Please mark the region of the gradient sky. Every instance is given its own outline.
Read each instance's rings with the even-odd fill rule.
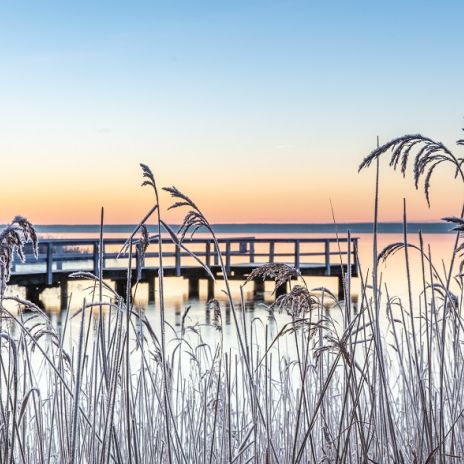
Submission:
[[[24,214],[34,223],[98,223],[100,206],[105,206],[107,223],[133,223],[151,207],[151,191],[140,188],[139,161],[151,165],[160,185],[175,185],[199,203],[211,222],[331,222],[330,199],[338,221],[371,221],[374,170],[357,174],[357,165],[375,145],[378,134],[382,143],[398,135],[420,132],[454,147],[464,125],[463,1],[243,1],[101,1],[49,2],[0,2],[0,155],[2,162],[0,190],[0,222],[7,222],[16,214]],[[403,196],[407,195],[411,220],[433,220],[459,212],[463,196],[463,186],[452,180],[452,170],[442,169],[432,182],[432,209],[428,209],[422,195],[414,192],[411,176],[405,181],[382,164],[381,220],[400,221]],[[179,222],[179,212],[168,214],[167,220]],[[164,206],[171,201],[163,195]]]

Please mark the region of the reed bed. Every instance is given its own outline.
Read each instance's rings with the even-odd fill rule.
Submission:
[[[360,262],[360,305],[356,313],[351,306],[352,278],[345,274],[345,304],[324,288],[311,289],[294,268],[281,264],[267,264],[253,272],[241,287],[241,298],[234,298],[226,277],[224,284],[235,335],[235,346],[226,348],[223,333],[223,307],[216,299],[208,303],[216,333],[215,343],[205,343],[200,326],[190,324],[186,308],[179,331],[166,323],[163,293],[163,261],[159,260],[159,329],[151,325],[144,312],[133,304],[139,281],[131,282],[133,255],[143,255],[150,246],[161,250],[160,232],[167,232],[177,246],[188,252],[183,238],[200,227],[215,236],[209,222],[195,203],[174,187],[166,189],[174,199],[173,208],[188,208],[184,222],[177,234],[162,220],[157,185],[151,170],[142,164],[144,182],[153,192],[154,204],[120,252],[129,257],[127,295],[118,295],[99,277],[82,271],[74,277],[89,280],[89,292],[79,311],[68,315],[64,325],[59,331],[42,310],[32,303],[6,294],[5,289],[13,257],[30,240],[38,248],[33,226],[20,216],[0,235],[1,301],[0,360],[0,459],[1,463],[333,463],[429,463],[462,462],[464,454],[464,380],[462,260],[464,222],[462,216],[445,218],[456,230],[455,246],[448,267],[436,266],[431,252],[419,234],[417,243],[408,243],[405,203],[403,241],[378,251],[376,238],[377,206],[374,231],[373,269],[366,269]],[[422,136],[406,136],[376,149],[360,167],[376,164],[378,186],[380,156],[392,152],[392,166],[405,168],[414,152],[416,183],[424,174],[427,199],[432,170],[441,162],[451,162],[462,179],[462,159],[456,159],[447,148]],[[244,290],[254,279],[273,278],[277,287],[290,281],[291,290],[251,321],[245,315]],[[379,262],[401,252],[408,290],[406,299],[400,299],[378,273]],[[421,288],[413,293],[410,262],[412,253],[419,255]],[[276,332],[268,322],[276,311],[284,312],[286,319]],[[159,232],[150,237],[145,224],[155,221]],[[79,329],[68,345],[71,317]],[[220,264],[224,264],[216,241]]]

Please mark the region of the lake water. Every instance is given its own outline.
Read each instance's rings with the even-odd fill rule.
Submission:
[[[203,334],[214,336],[215,330],[211,325],[212,312],[207,308],[207,281],[200,281],[200,293],[198,299],[189,300],[187,279],[179,278],[165,278],[165,293],[166,321],[176,330],[180,328],[185,308],[190,307],[186,321],[189,325],[202,327]],[[404,252],[400,251],[380,267],[380,280],[388,285],[389,294],[406,299],[407,291]],[[448,263],[452,253],[455,238],[454,234],[425,232],[424,237],[424,249],[430,248],[436,268],[442,271],[444,263]],[[268,319],[267,306],[273,303],[275,299],[273,292],[274,286],[273,282],[266,282],[264,295],[256,300],[251,282],[244,287],[244,302],[246,310],[246,317],[252,319],[256,317]],[[248,234],[247,229],[234,233],[219,233],[218,237],[295,238],[324,238],[337,237],[334,233],[306,233],[299,231],[280,233],[264,232]],[[157,283],[154,304],[148,304],[148,285],[143,283],[138,286],[135,296],[135,305],[143,309],[154,326],[159,325],[159,300]],[[360,270],[363,277],[370,279],[372,264],[372,233],[352,233],[353,237],[359,237]],[[56,325],[60,326],[66,313],[60,310],[60,288],[48,288],[41,294],[44,307]],[[89,283],[85,281],[69,281],[70,308],[72,313],[81,307],[84,298],[89,298]],[[223,324],[225,339],[231,331],[231,317],[229,304],[224,291],[224,282],[220,280],[215,283],[215,297],[221,304],[224,310]],[[410,250],[411,274],[413,285],[413,295],[420,295],[422,284],[421,262],[418,251]],[[77,230],[58,232],[54,230],[40,233],[40,238],[94,238],[98,236],[94,231]],[[324,286],[336,294],[338,281],[336,277],[306,277],[306,281],[310,289]],[[402,233],[380,233],[378,237],[378,247],[379,251],[389,244],[403,241]],[[359,303],[361,282],[360,278],[352,278],[352,307],[355,312]],[[237,306],[240,300],[240,286],[242,282],[230,281],[232,293]],[[129,235],[127,230],[112,231],[105,234],[105,238],[125,238]],[[24,289],[12,286],[8,293],[24,296]],[[410,243],[419,244],[418,233],[411,233],[407,236]],[[287,316],[277,314],[277,325],[283,323]],[[281,244],[281,251],[289,251],[290,245]],[[346,237],[345,233],[340,233],[340,238]],[[333,260],[340,259],[335,256]],[[108,281],[109,286],[114,285]]]
[[[256,300],[251,283],[243,287],[243,306],[240,300],[240,281],[231,281],[233,301],[237,308],[241,334],[246,338],[245,351],[239,348],[232,308],[225,294],[223,281],[216,282],[215,296],[220,302],[222,322],[220,332],[214,324],[214,314],[207,306],[207,282],[201,282],[199,299],[189,300],[187,282],[181,278],[166,278],[165,283],[166,329],[166,355],[174,376],[171,390],[176,419],[183,434],[193,429],[193,434],[182,436],[185,450],[203,432],[197,432],[198,403],[209,412],[203,416],[206,421],[214,417],[212,405],[219,404],[218,420],[229,417],[221,426],[221,436],[226,437],[227,430],[241,431],[243,424],[251,423],[251,410],[247,398],[248,375],[258,384],[259,404],[264,404],[269,412],[271,432],[283,457],[293,444],[293,437],[286,432],[294,430],[304,403],[308,414],[323,415],[315,412],[320,390],[327,380],[331,379],[321,407],[325,418],[318,418],[312,433],[314,443],[318,446],[329,438],[321,433],[329,428],[331,436],[336,436],[343,427],[345,363],[337,360],[337,352],[331,352],[329,335],[336,334],[341,341],[347,313],[345,304],[319,307],[307,317],[312,322],[319,321],[322,316],[331,315],[323,321],[329,323],[310,335],[310,330],[289,330],[281,337],[283,329],[291,324],[292,318],[284,312],[269,312],[268,307],[274,302],[273,283],[266,283],[264,294]],[[92,294],[89,282],[73,281],[69,284],[70,312],[60,310],[60,288],[48,288],[42,295],[44,306],[56,328],[64,350],[74,360],[68,376],[78,371],[79,345],[84,346],[81,404],[85,411],[98,410],[102,418],[107,418],[104,395],[90,402],[97,389],[93,385],[104,385],[103,377],[93,383],[93,361],[101,359],[93,351],[101,345],[91,343],[98,337],[97,327],[102,320],[111,339],[120,340],[116,328],[130,324],[127,353],[131,352],[130,369],[132,391],[138,392],[139,381],[152,375],[159,380],[160,366],[153,355],[155,345],[138,317],[125,318],[128,312],[112,311],[112,318],[81,317],[78,311],[84,301],[91,302]],[[403,351],[391,348],[391,325],[382,302],[380,321],[382,337],[386,341],[382,356],[388,365],[387,387],[394,410],[392,419],[405,441],[404,452],[423,435],[423,426],[416,422],[416,372],[410,360],[403,371]],[[381,381],[373,376],[378,370],[369,326],[363,322],[369,309],[359,313],[360,339],[355,332],[349,340],[353,359],[366,370],[356,372],[355,382],[362,390],[360,411],[364,411],[360,421],[369,429],[371,420],[377,420],[374,429],[382,422],[371,414],[371,393]],[[158,407],[159,393],[156,389],[162,382],[145,382],[149,393],[148,409],[143,409],[143,399],[137,402],[137,430],[142,430],[141,450],[150,450],[150,444],[160,440],[158,433],[162,408]],[[379,280],[388,287],[389,295],[403,298],[407,309],[407,294],[404,252],[400,251],[379,268]],[[31,357],[34,368],[34,384],[40,387],[46,417],[50,415],[49,400],[61,391],[47,381],[57,378],[47,367],[40,352],[31,350]],[[442,265],[449,262],[455,239],[453,234],[424,233],[424,247],[430,249],[436,268],[443,274]],[[150,322],[158,340],[160,333],[160,298],[157,292],[154,304],[148,304],[148,284],[140,284],[135,295],[135,311],[142,310]],[[450,355],[459,344],[455,344],[445,359],[447,389],[452,379],[457,386],[454,404],[449,404],[450,414],[462,410],[460,374],[454,376],[455,358]],[[354,233],[359,239],[360,270],[363,277],[370,276],[372,265],[372,236],[367,233]],[[410,250],[413,304],[419,307],[423,287],[421,261],[416,250]],[[439,344],[435,339],[431,353],[430,381],[430,395],[437,396],[441,361],[437,355]],[[120,394],[115,417],[118,427],[124,424],[125,384],[122,375],[115,385]],[[306,281],[310,289],[324,286],[333,292],[337,291],[337,277],[307,277]],[[352,281],[351,308],[355,314],[361,307],[361,277]],[[207,381],[209,373],[218,371],[224,393],[219,401],[214,400],[215,389]],[[397,232],[379,234],[379,251],[389,244],[403,241],[402,235]],[[309,238],[334,237],[334,233],[278,233],[281,238]],[[21,338],[22,334],[14,320],[5,320],[4,329],[14,338]],[[308,366],[308,376],[304,378],[308,400],[298,396],[302,386],[301,372],[297,365]],[[410,321],[394,323],[402,337],[409,334]],[[253,362],[250,375],[244,368],[244,351]],[[427,344],[420,339],[422,330],[418,330],[419,352],[425,355]],[[353,436],[350,447],[356,451],[359,447],[359,437]],[[23,295],[24,289],[12,286],[8,293]],[[127,237],[127,233],[110,232],[105,237]],[[95,238],[95,232],[80,232],[78,237]],[[260,238],[277,237],[273,232],[252,235]],[[417,234],[411,233],[408,237],[410,243],[418,244]],[[255,448],[261,453],[267,446],[261,440]],[[220,362],[212,363],[213,353],[221,353]],[[244,232],[228,233],[219,236],[245,236]],[[313,347],[329,350],[319,357]],[[317,456],[316,462],[323,462],[324,448]],[[411,393],[405,393],[404,382],[409,382]],[[308,357],[301,358],[306,341]],[[36,415],[31,406],[29,424]],[[372,296],[372,290],[365,286],[368,299]],[[210,427],[205,426],[203,436],[207,438]],[[288,456],[275,462],[292,462]],[[144,462],[167,462],[161,458]],[[379,456],[388,456],[392,456],[380,449]],[[301,462],[312,462],[307,454]],[[242,437],[235,446],[241,449]],[[50,348],[43,337],[41,344]],[[418,314],[412,316],[420,325]],[[77,238],[75,231],[67,237]],[[31,328],[37,322],[29,319]],[[382,462],[376,454],[374,462]],[[65,239],[65,234],[53,235]],[[107,353],[112,353],[117,341]],[[360,462],[354,456],[350,462]],[[460,351],[457,360],[463,360]],[[83,337],[85,327],[88,338]],[[133,398],[141,398],[137,392]],[[96,375],[102,374],[97,367]]]

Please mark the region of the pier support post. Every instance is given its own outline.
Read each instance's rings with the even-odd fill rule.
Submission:
[[[188,298],[191,299],[198,299],[199,297],[199,279],[197,278],[189,278],[188,281]]]
[[[279,287],[277,288],[276,293],[276,298],[285,294],[288,292],[288,285],[286,282]]]
[[[154,276],[151,276],[151,274],[148,280],[148,303],[150,304],[154,304],[155,302],[155,280]]]
[[[341,275],[337,277],[338,281],[338,289],[337,296],[340,302],[345,300],[344,288],[343,283],[343,276]]]
[[[207,282],[207,296],[208,300],[214,298],[214,291],[215,283],[213,279],[209,278]]]
[[[115,285],[115,290],[118,295],[125,300],[126,300],[127,292],[127,282],[124,278],[124,280],[116,280],[114,281]]]
[[[42,303],[40,299],[40,295],[43,289],[43,287],[39,286],[27,286],[25,287],[26,291],[26,299],[30,301],[40,307],[42,306]]]
[[[264,280],[259,279],[255,279],[254,282],[253,293],[253,297],[255,298],[259,296],[259,297],[263,297],[265,290],[265,284]]]
[[[61,310],[63,310],[67,309],[68,303],[68,285],[67,280],[63,279],[60,282],[60,306]]]

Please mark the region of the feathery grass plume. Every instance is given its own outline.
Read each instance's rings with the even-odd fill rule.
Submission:
[[[456,311],[459,307],[459,297],[449,290],[447,290],[445,286],[441,284],[432,284],[428,286],[435,292],[439,294],[443,301],[447,303],[445,309],[449,311],[450,310],[454,310]]]
[[[351,356],[348,348],[349,344],[349,341],[353,334],[353,331],[356,326],[358,322],[356,319],[350,323],[344,331],[341,337],[333,330],[327,330],[327,333],[323,337],[328,343],[316,348],[314,354],[317,361],[323,352],[329,352],[336,353],[340,354],[350,368],[352,365],[352,356]]]
[[[248,276],[245,282],[245,284],[257,278],[262,278],[262,280],[269,278],[274,279],[275,283],[275,287],[273,293],[275,293],[279,287],[288,282],[292,279],[296,279],[301,276],[300,272],[296,269],[284,263],[267,263],[252,270],[252,271]]]
[[[312,293],[319,292],[324,295],[324,300],[328,300],[332,302],[335,306],[339,304],[339,300],[335,294],[327,288],[323,286],[322,287],[312,288],[311,291]],[[327,303],[329,302],[325,301],[324,305],[329,304]]]
[[[153,173],[150,168],[146,165],[142,163],[140,163],[140,167],[142,168],[142,176],[145,180],[142,182],[141,186],[149,185],[150,186],[154,189],[156,189],[156,185],[155,180]]]
[[[182,315],[181,322],[181,332],[183,336],[185,333],[185,322],[188,314],[191,308],[191,305],[188,305],[185,309]]]
[[[446,217],[442,218],[443,220],[456,226],[449,230],[458,232],[459,236],[458,239],[462,239],[464,232],[464,219],[453,216],[454,217]],[[462,256],[464,252],[464,241],[463,241],[459,244],[457,241],[456,251],[455,249],[456,255]],[[464,263],[462,260],[461,264],[460,269]]]
[[[130,243],[140,229],[148,220],[158,209],[158,205],[156,203],[135,228],[131,234],[126,240],[118,254],[117,258],[119,258],[122,254],[126,253]],[[149,241],[152,242],[159,238],[159,234],[155,234],[150,237]]]
[[[378,254],[378,261],[381,262],[385,262],[388,258],[404,248],[405,245],[404,242],[396,242],[388,245]],[[408,246],[413,247],[414,247],[414,245],[408,244]]]
[[[146,247],[148,247],[148,244],[158,238],[159,234],[155,235],[151,237],[148,236],[148,230],[145,224],[152,215],[157,212],[159,218],[159,210],[157,189],[155,179],[153,174],[151,170],[146,164],[140,163],[140,167],[142,168],[142,176],[145,180],[142,182],[141,186],[149,185],[153,188],[157,201],[156,203],[144,217],[137,226],[123,245],[119,253],[118,252],[118,257],[122,254],[127,252],[128,247],[139,230],[141,230],[142,237],[141,241],[147,243]]]
[[[145,224],[140,227],[140,231],[141,237],[136,243],[136,266],[137,280],[140,280],[142,275],[142,269],[145,256],[147,250],[150,243],[150,239],[149,235],[148,230]]]
[[[212,309],[213,313],[213,321],[212,325],[219,331],[222,331],[222,320],[220,304],[218,300],[214,298],[210,299],[207,303],[207,309],[211,311]]]
[[[420,247],[414,244],[410,243],[405,244],[404,242],[394,242],[384,247],[379,254],[377,258],[379,262],[386,262],[390,257],[406,247],[417,251],[423,255],[424,259],[428,261],[428,256],[422,251]],[[436,271],[434,265],[433,268],[436,276],[438,276],[438,272]]]
[[[185,216],[182,224],[176,234],[171,228],[171,227],[162,220],[161,223],[165,229],[170,235],[174,243],[181,249],[185,251],[199,263],[208,274],[211,279],[215,282],[215,278],[208,265],[202,262],[200,258],[186,247],[182,243],[188,231],[191,229],[191,238],[199,228],[205,227],[212,235],[218,253],[219,255],[219,248],[214,231],[206,218],[195,203],[186,195],[173,186],[162,188],[174,198],[178,200],[168,208],[169,210],[185,206],[192,208]]]
[[[95,284],[100,282],[99,278],[92,273],[87,271],[78,271],[70,274],[69,275],[70,278],[88,280],[95,282],[92,288],[95,288]],[[102,287],[107,291],[118,301],[122,302],[124,298],[118,295],[116,291],[106,283],[103,280]]]
[[[31,312],[37,313],[44,317],[44,320],[51,326],[50,322],[45,312],[34,303],[26,299],[20,298],[16,296],[4,296],[2,301],[12,301],[17,303],[19,308],[27,312]]]
[[[459,145],[464,145],[464,139],[461,139],[456,142],[458,146]],[[462,130],[464,131],[464,127]]]
[[[464,288],[464,260],[461,260],[461,261],[459,264],[458,272],[455,277],[455,279],[460,289],[463,290]]]
[[[22,262],[25,262],[24,247],[27,242],[31,242],[34,255],[37,259],[38,253],[38,239],[33,225],[25,218],[21,216],[16,216],[13,220],[0,234],[0,295],[3,295],[11,274],[11,268],[15,254],[19,257]]]
[[[455,224],[455,227],[449,230],[453,231],[457,231],[464,232],[464,219],[453,216],[454,217],[446,217],[442,218],[442,220],[452,224]]]
[[[298,319],[303,317],[308,313],[315,308],[318,302],[316,298],[304,287],[296,284],[289,293],[279,296],[271,306],[281,309],[280,310],[284,309],[292,318]]]
[[[178,200],[167,209],[173,209],[185,206],[192,208],[185,216],[183,222],[178,231],[181,243],[190,229],[192,237],[199,228],[204,227],[211,231],[211,226],[205,217],[194,202],[186,195],[181,192],[175,187],[166,187],[162,189],[166,191],[174,198]]]
[[[418,246],[411,243],[406,243],[406,246],[404,242],[396,242],[386,246],[378,255],[378,262],[381,263],[381,262],[385,263],[388,259],[399,251],[405,249],[406,247],[417,251],[421,254],[421,259],[424,259],[429,265],[434,277],[435,278],[442,282],[440,275],[434,264],[430,260],[429,256]]]
[[[169,209],[173,209],[178,207],[187,206],[191,207],[197,211],[199,211],[199,209],[195,203],[191,199],[191,198],[181,192],[174,186],[170,187],[166,187],[162,189],[164,190],[171,194],[172,197],[180,200],[178,201],[169,207]]]
[[[416,133],[415,135],[406,135],[395,139],[375,149],[364,159],[359,167],[359,171],[371,165],[371,163],[385,153],[392,152],[389,164],[396,170],[399,164],[402,175],[405,176],[409,158],[412,152],[415,152],[414,169],[414,178],[416,189],[419,185],[420,179],[425,175],[424,184],[424,191],[427,202],[430,206],[430,198],[429,194],[431,177],[436,167],[445,162],[451,163],[455,169],[455,178],[459,176],[464,180],[464,175],[462,170],[463,158],[457,158],[447,147],[440,143]]]

